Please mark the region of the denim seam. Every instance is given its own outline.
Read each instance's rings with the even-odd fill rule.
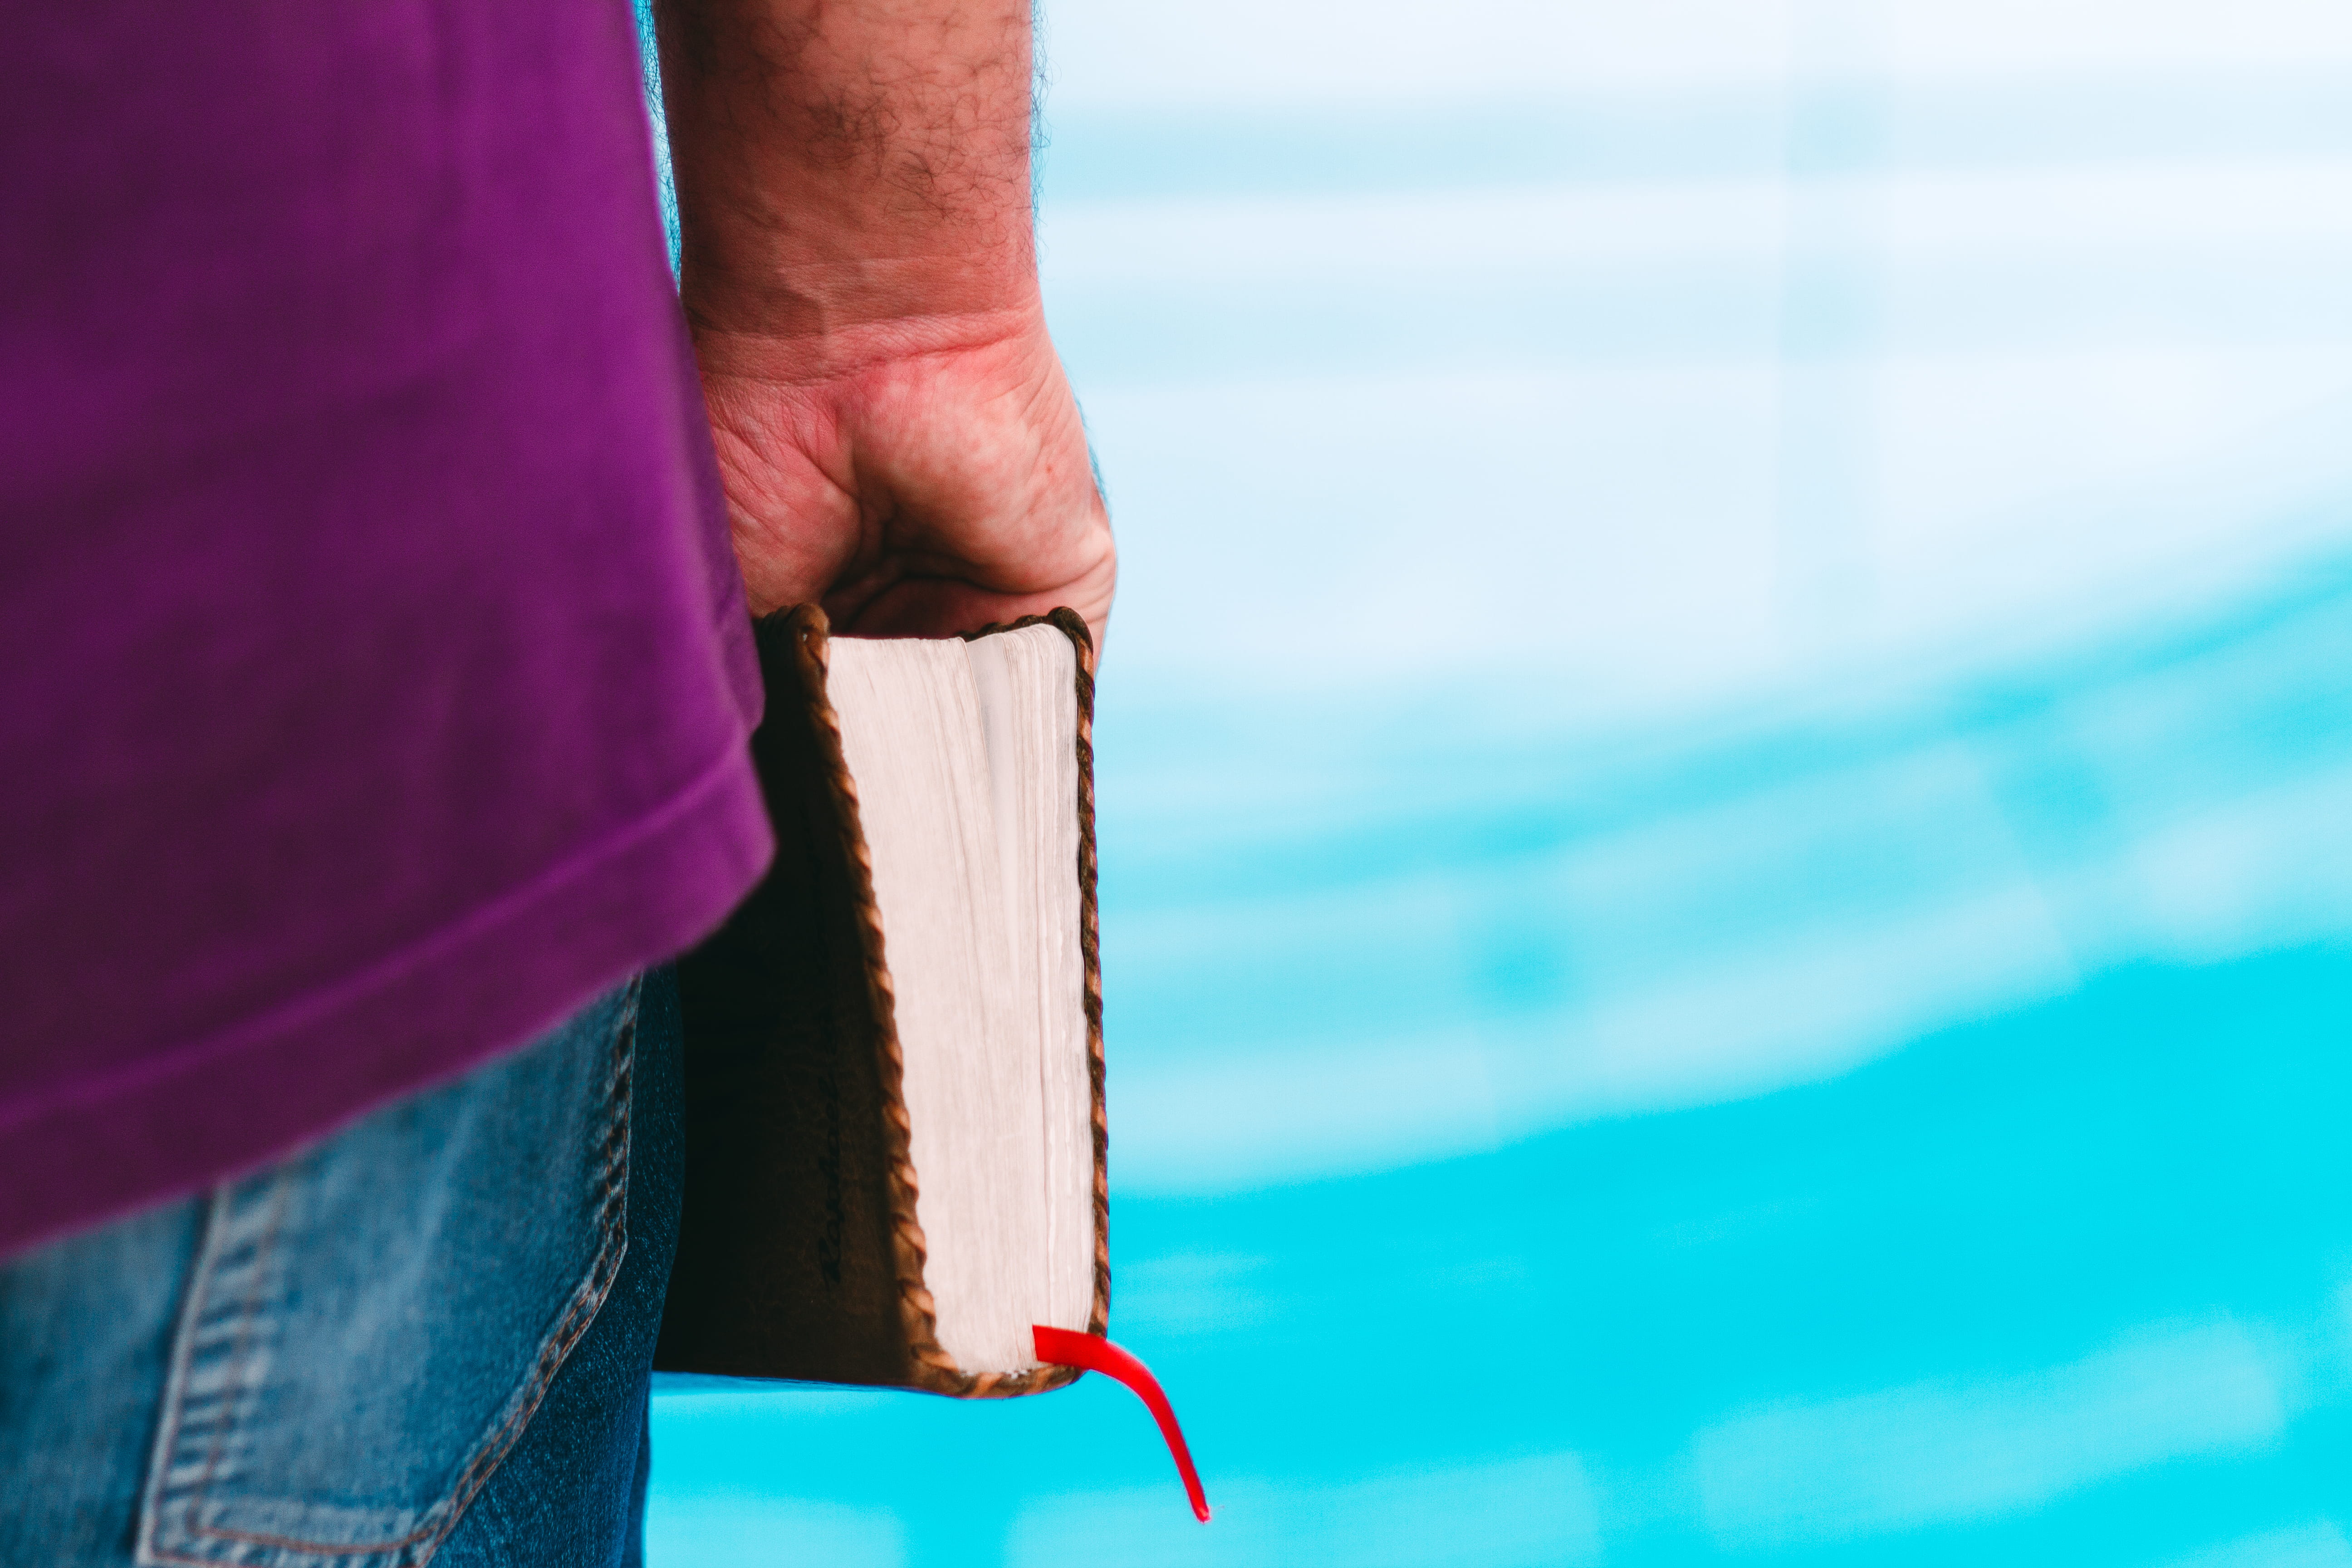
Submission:
[[[198,1325],[209,1284],[217,1268],[230,1186],[225,1185],[210,1194],[204,1236],[182,1306],[165,1394],[171,1419],[159,1433],[151,1459],[151,1506],[142,1508],[142,1543],[150,1556],[184,1563],[203,1562],[175,1553],[152,1541],[154,1521],[187,1412],[186,1386],[199,1333]],[[251,1324],[257,1310],[266,1261],[275,1244],[286,1201],[289,1170],[283,1165],[272,1173],[270,1220],[254,1260],[255,1278],[238,1318],[238,1346],[231,1354],[222,1405],[232,1405],[241,1392],[242,1378],[237,1371],[247,1361]],[[197,1494],[198,1503],[218,1464],[229,1423],[226,1421],[215,1434]],[[188,1523],[193,1531],[195,1503],[192,1502]]]
[[[607,1097],[618,1100],[618,1114],[607,1137],[601,1216],[602,1240],[598,1260],[578,1290],[563,1322],[542,1347],[540,1363],[526,1397],[478,1457],[452,1495],[447,1515],[417,1563],[427,1564],[520,1435],[574,1344],[593,1320],[626,1258],[625,1208],[633,1112],[634,1053],[643,980],[633,979],[613,1064],[614,1079]]]
[[[606,1128],[598,1195],[599,1250],[556,1326],[544,1339],[531,1377],[511,1398],[512,1407],[496,1430],[479,1446],[454,1489],[428,1511],[418,1528],[394,1540],[347,1544],[310,1542],[204,1525],[198,1519],[228,1436],[224,1426],[189,1500],[183,1527],[189,1535],[322,1559],[394,1553],[385,1568],[424,1568],[510,1449],[608,1294],[628,1251],[625,1226],[633,1105],[634,1057],[643,981],[632,978],[617,1029],[604,1097]],[[167,1394],[173,1410],[169,1429],[160,1435],[153,1462],[153,1501],[159,1504],[184,1411],[184,1376],[194,1340],[194,1320],[215,1260],[207,1237],[207,1253],[191,1284]],[[240,1316],[238,1344],[228,1363],[231,1395],[239,1389],[264,1280],[263,1268],[283,1216],[285,1174],[280,1171],[271,1221],[255,1258],[256,1279]],[[177,1552],[154,1542],[143,1520],[145,1555],[161,1562],[216,1568],[220,1560]]]
[[[224,1404],[229,1414],[215,1428],[205,1468],[189,1502],[184,1526],[192,1535],[206,1532],[199,1521],[199,1510],[227,1447],[236,1402],[245,1395],[253,1344],[254,1325],[260,1313],[261,1299],[268,1280],[268,1266],[285,1219],[292,1168],[282,1164],[272,1175],[269,1220],[251,1266],[252,1275],[238,1318],[236,1344],[230,1356]],[[174,1448],[184,1410],[175,1407],[173,1424]]]

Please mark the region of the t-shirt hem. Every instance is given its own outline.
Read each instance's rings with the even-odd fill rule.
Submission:
[[[773,843],[756,777],[740,738],[668,802],[526,883],[362,969],[198,1040],[144,1058],[133,1066],[0,1105],[0,1256],[261,1165],[393,1099],[448,1079],[536,1038],[628,975],[680,952],[721,921],[767,867]]]

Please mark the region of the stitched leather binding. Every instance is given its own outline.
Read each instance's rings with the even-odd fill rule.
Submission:
[[[821,608],[808,604],[766,617],[756,628],[768,709],[751,745],[779,847],[772,870],[719,931],[678,962],[686,1028],[687,1163],[685,1209],[655,1365],[662,1370],[913,1388],[962,1397],[1005,1397],[1062,1386],[1077,1374],[1063,1365],[1014,1373],[966,1372],[939,1344],[919,1225],[890,977],[854,784],[843,758],[839,724],[825,695],[829,625]],[[1070,637],[1076,650],[1080,934],[1092,1111],[1095,1264],[1089,1332],[1106,1332],[1108,1300],[1107,1152],[1091,742],[1091,643],[1081,617],[1066,608],[971,634],[976,637],[1048,623]]]

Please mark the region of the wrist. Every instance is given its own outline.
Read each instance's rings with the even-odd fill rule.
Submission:
[[[679,298],[698,340],[719,335],[846,346],[908,341],[917,348],[958,346],[977,338],[1003,338],[1043,326],[1042,302],[1025,215],[1020,232],[977,249],[860,242],[871,237],[826,237],[798,234],[757,244],[685,246],[682,258]]]
[[[892,282],[860,280],[842,289],[800,279],[793,289],[751,301],[738,294],[715,301],[686,292],[685,302],[699,368],[705,377],[808,386],[850,379],[873,371],[951,356],[1004,362],[1008,366],[1034,361],[1039,371],[1058,364],[1034,280],[1022,294],[942,287],[933,279],[903,277]]]

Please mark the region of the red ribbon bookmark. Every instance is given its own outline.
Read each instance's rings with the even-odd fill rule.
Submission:
[[[1036,1358],[1044,1363],[1100,1372],[1124,1384],[1144,1402],[1156,1420],[1181,1477],[1192,1511],[1199,1521],[1209,1522],[1211,1512],[1203,1489],[1175,1415],[1160,1384],[1141,1361],[1102,1336],[1032,1325]]]

